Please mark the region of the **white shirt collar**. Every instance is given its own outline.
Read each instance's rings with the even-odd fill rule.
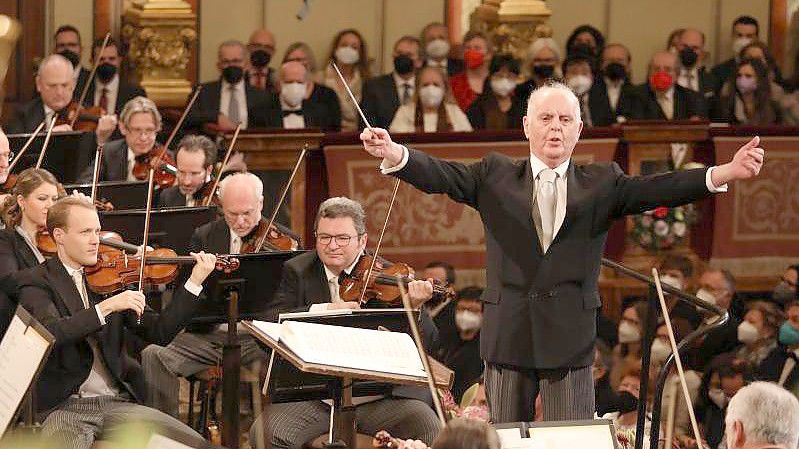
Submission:
[[[605,76],[606,77],[603,77],[605,83],[607,87],[612,88],[620,88],[624,82],[624,78],[617,81],[612,80],[609,78]]]
[[[242,80],[235,84],[231,84],[224,80],[222,80],[222,89],[225,90],[229,89],[232,87],[234,91],[244,92],[244,81],[242,78]]]
[[[43,101],[43,106],[45,117],[47,117],[56,112],[45,103]]]
[[[98,80],[96,89],[100,90],[104,87],[110,90],[110,91],[114,91],[117,90],[120,82],[118,73],[117,75],[116,73],[113,78],[106,84],[104,84]]]
[[[402,89],[404,84],[408,83],[411,87],[411,89],[413,89],[415,85],[415,75],[410,78],[406,80],[399,76],[396,72],[392,72],[392,76],[395,82],[398,89]]]
[[[674,100],[673,99],[674,91],[674,86],[671,86],[669,89],[662,93],[655,90],[654,93],[655,91],[656,98],[664,98],[669,100],[670,101]]]
[[[74,278],[75,274],[76,273],[80,272],[79,273],[83,274],[83,266],[78,269],[72,268],[70,267],[62,261],[61,262],[62,264],[71,278]]]
[[[541,171],[550,167],[548,166],[536,156],[532,153],[530,153],[530,161],[533,177],[533,179],[536,179]],[[561,179],[565,179],[565,174],[568,168],[570,157],[553,169],[558,175]]]
[[[339,275],[334,274],[327,266],[323,264],[328,283],[334,279],[337,280]],[[359,255],[351,265],[344,269],[345,274],[350,274],[360,259]]]

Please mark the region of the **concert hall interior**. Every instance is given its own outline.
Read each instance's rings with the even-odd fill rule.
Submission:
[[[799,0],[0,0],[0,380],[0,449],[361,448],[424,449],[576,448],[609,449],[798,449],[799,439]]]

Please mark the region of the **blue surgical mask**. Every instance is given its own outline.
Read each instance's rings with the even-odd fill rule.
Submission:
[[[780,328],[779,335],[779,342],[784,345],[789,346],[793,346],[799,344],[799,330],[798,330],[788,322],[784,322]]]

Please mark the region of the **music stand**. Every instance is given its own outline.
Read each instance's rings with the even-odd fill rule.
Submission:
[[[178,254],[187,254],[191,237],[195,229],[217,218],[217,209],[213,206],[208,207],[187,207],[152,210],[149,237],[149,245],[155,247],[167,247],[172,249]],[[104,230],[114,231],[120,234],[130,243],[141,245],[144,228],[146,210],[116,210],[112,211],[100,212],[100,219]]]
[[[51,141],[42,163],[41,168],[48,170],[62,183],[74,183],[88,164],[91,158],[88,153],[90,145],[83,143],[84,136],[90,136],[90,134],[78,131],[69,131],[65,132],[54,132],[51,137]],[[34,139],[31,145],[13,169],[18,173],[27,168],[34,167],[39,157],[45,138],[45,133],[41,132]],[[31,134],[8,134],[10,147],[13,151],[17,151],[23,147],[26,141],[30,138]],[[96,148],[91,147],[91,152]]]
[[[97,184],[97,199],[106,199],[113,205],[115,210],[123,210],[142,209],[146,208],[147,191],[148,183],[145,181],[104,181]],[[88,196],[91,196],[92,184],[73,184],[65,185],[64,187],[68,194],[76,190]]]

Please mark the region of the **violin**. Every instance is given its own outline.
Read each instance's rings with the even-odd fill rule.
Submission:
[[[404,285],[415,280],[413,268],[404,263],[395,263],[385,268],[380,261],[376,261],[367,281],[366,277],[373,260],[373,256],[364,254],[356,264],[349,276],[344,277],[340,283],[339,292],[342,301],[348,301],[361,302],[362,292],[365,287],[366,291],[363,297],[363,302],[371,301],[386,306],[402,306],[401,294],[398,284],[397,276],[399,275]],[[451,286],[433,279],[433,295],[445,300],[454,298],[455,293]]]
[[[16,184],[17,180],[17,174],[8,174],[6,181],[2,184],[0,184],[0,194],[10,194],[12,190]]]
[[[46,229],[42,229],[37,232],[36,237],[36,244],[38,249],[43,256],[48,258],[54,256],[57,252],[57,247],[55,241]]]
[[[166,188],[171,186],[175,183],[177,171],[175,167],[175,162],[171,155],[170,156],[165,145],[156,144],[148,153],[136,156],[133,171],[134,177],[139,180],[147,180],[150,168],[154,169],[154,183],[160,188]]]
[[[141,255],[129,255],[122,250],[116,249],[106,245],[100,245],[106,247],[98,252],[98,262],[93,266],[85,268],[86,278],[90,289],[98,294],[112,294],[140,282]],[[179,256],[172,250],[168,248],[160,248],[156,249],[148,249],[145,257],[144,282],[157,285],[170,283],[177,277],[179,265],[195,263],[195,258],[188,256]],[[215,269],[221,271],[235,271],[239,265],[239,260],[221,254],[217,259]]]
[[[257,228],[242,246],[241,251],[242,254],[253,253],[264,250],[269,251],[289,251],[297,249],[299,244],[294,238],[282,232],[274,225],[268,227],[267,221],[262,217]]]
[[[65,124],[71,126],[74,131],[78,131],[95,132],[100,118],[107,113],[104,109],[99,106],[80,106],[74,99],[58,114],[59,118],[56,122],[56,126]]]

